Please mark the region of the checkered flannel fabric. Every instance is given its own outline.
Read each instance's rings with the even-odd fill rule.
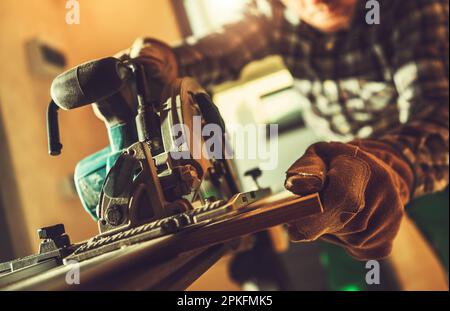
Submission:
[[[221,31],[200,39],[190,38],[174,49],[183,74],[195,77],[202,85],[207,86],[238,78],[242,68],[251,61],[275,54],[282,56],[286,66],[296,79],[295,86],[302,96],[302,105],[309,108],[305,114],[306,122],[312,124],[319,134],[333,140],[347,141],[357,138],[377,139],[388,143],[402,153],[416,174],[415,197],[447,188],[449,173],[449,128],[448,29],[448,0],[399,0],[381,1],[381,23],[377,25],[368,25],[365,20],[365,1],[361,0],[357,10],[350,30],[332,34],[324,34],[294,18],[279,1],[268,1],[266,7],[250,6],[243,21],[224,27]]]

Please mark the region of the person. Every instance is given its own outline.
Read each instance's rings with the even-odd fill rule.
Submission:
[[[447,188],[449,175],[448,70],[448,0],[417,0],[380,2],[380,24],[370,25],[366,22],[366,1],[354,0],[274,0],[251,2],[242,21],[224,26],[222,30],[202,38],[190,38],[173,47],[152,38],[139,38],[131,48],[120,53],[118,57],[140,61],[148,68],[147,75],[164,83],[178,76],[192,76],[204,87],[238,78],[243,67],[250,62],[274,54],[281,55],[286,66],[296,80],[299,90],[308,101],[313,114],[310,121],[323,126],[331,141],[314,144],[287,170],[285,187],[296,195],[320,192],[324,210],[322,215],[308,217],[289,225],[290,238],[295,241],[312,241],[320,238],[341,245],[354,257],[361,260],[384,258],[389,255],[407,203],[415,198]]]

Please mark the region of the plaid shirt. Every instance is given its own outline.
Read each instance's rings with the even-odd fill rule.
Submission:
[[[415,197],[444,189],[448,185],[449,167],[449,138],[448,19],[448,0],[402,0],[381,1],[381,25],[368,25],[365,21],[365,1],[360,1],[351,30],[330,34],[324,34],[293,18],[279,1],[274,0],[267,4],[269,9],[265,11],[255,6],[250,7],[244,21],[224,27],[222,31],[197,40],[191,38],[174,49],[183,74],[195,77],[200,83],[206,86],[238,78],[241,70],[249,62],[274,54],[281,55],[286,66],[296,79],[295,85],[302,95],[304,104],[310,107],[306,122],[313,122],[315,128],[321,127],[330,139],[346,141],[356,138],[374,138],[388,143],[402,153],[415,172]]]

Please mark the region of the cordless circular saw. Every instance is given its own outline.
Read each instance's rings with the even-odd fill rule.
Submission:
[[[131,236],[140,235],[147,239],[174,232],[240,208],[270,194],[270,189],[261,189],[247,193],[240,193],[231,163],[225,158],[225,125],[216,107],[208,94],[191,78],[177,79],[157,89],[149,85],[143,66],[138,63],[109,57],[81,65],[57,77],[53,83],[51,91],[53,101],[49,108],[49,152],[53,155],[59,154],[62,148],[58,134],[56,112],[59,108],[66,110],[73,109],[94,103],[103,116],[108,126],[111,147],[81,162],[77,167],[75,173],[76,186],[82,202],[87,211],[97,220],[100,233],[92,243],[87,243],[75,252],[85,258],[88,250],[96,250],[114,241],[120,243]],[[218,130],[212,135],[221,135],[214,140],[221,143],[213,148],[205,148],[205,138],[202,134],[203,126],[214,124]]]

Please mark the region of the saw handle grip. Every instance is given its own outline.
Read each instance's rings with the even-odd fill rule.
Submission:
[[[118,59],[112,57],[108,57],[82,64],[67,71],[55,78],[51,86],[51,96],[53,100],[61,109],[68,110],[78,108],[105,99],[119,91],[127,80],[131,73],[131,69]]]
[[[50,155],[55,156],[61,154],[62,147],[63,147],[60,141],[58,114],[59,106],[52,100],[48,106],[47,115],[47,127],[48,147],[48,151]]]
[[[118,59],[111,57],[105,58],[85,63],[69,70],[56,77],[51,86],[51,94],[52,100],[48,106],[47,115],[47,123],[48,151],[50,155],[55,156],[61,154],[62,146],[60,140],[58,116],[58,109],[68,110],[82,107],[109,97],[118,92],[128,79],[131,74],[131,70],[128,66]]]

